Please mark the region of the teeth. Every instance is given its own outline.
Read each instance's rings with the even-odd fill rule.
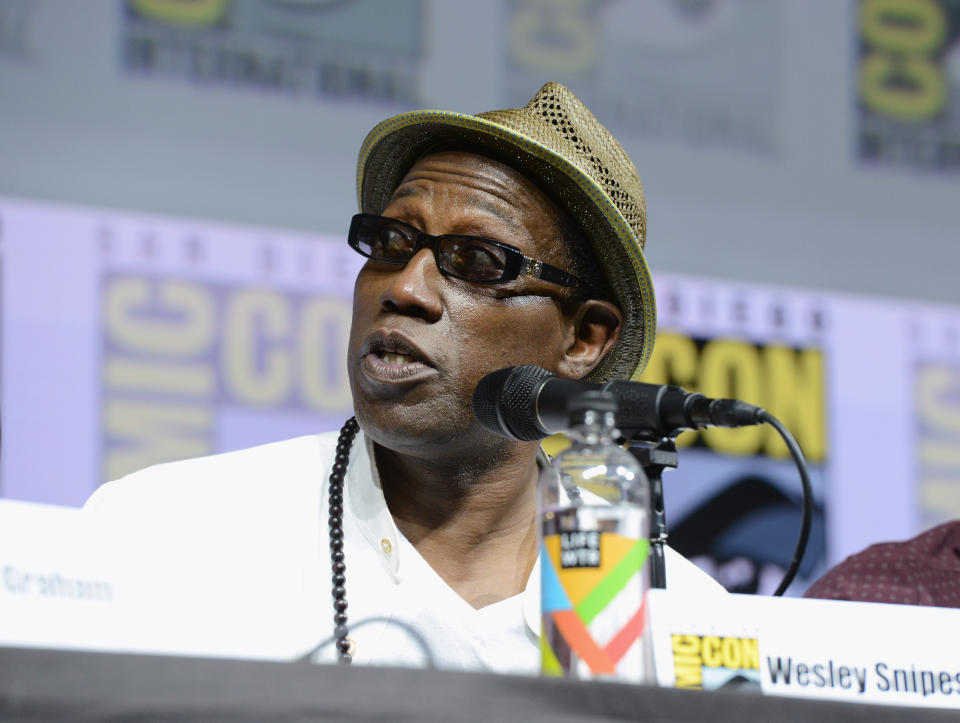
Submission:
[[[411,363],[412,359],[407,355],[399,353],[395,353],[383,352],[381,355],[381,359],[386,363],[401,365]]]

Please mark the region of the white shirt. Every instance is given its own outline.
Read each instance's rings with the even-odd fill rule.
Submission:
[[[335,661],[326,490],[338,434],[333,431],[214,456],[158,465],[100,487],[84,508],[110,530],[123,550],[154,576],[179,587],[164,617],[170,625],[188,625],[250,656],[291,660],[308,655],[316,661]],[[360,431],[354,443],[344,485],[344,543],[348,624],[356,664],[433,665],[447,668],[535,674],[539,669],[539,560],[523,593],[476,610],[444,582],[396,527],[381,490],[370,443]],[[697,596],[722,593],[724,589],[669,547],[666,554],[668,588]]]

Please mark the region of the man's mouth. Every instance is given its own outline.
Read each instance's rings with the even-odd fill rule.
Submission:
[[[422,375],[434,371],[433,367],[426,355],[404,336],[395,332],[379,332],[369,336],[362,347],[361,367],[366,376],[372,381],[386,383],[394,383],[414,380]]]

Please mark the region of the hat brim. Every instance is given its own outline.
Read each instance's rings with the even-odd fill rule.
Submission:
[[[491,150],[492,157],[519,170],[535,182],[576,220],[593,247],[605,277],[624,316],[619,342],[586,378],[592,381],[638,378],[647,364],[654,345],[656,329],[656,307],[652,281],[640,243],[624,217],[604,190],[588,175],[568,159],[530,138],[507,127],[476,116],[440,110],[422,110],[401,114],[383,121],[368,134],[359,152],[357,178],[358,205],[362,212],[379,214],[386,208],[392,195],[414,163],[431,147],[447,141],[456,141]],[[634,273],[624,273],[625,266]]]

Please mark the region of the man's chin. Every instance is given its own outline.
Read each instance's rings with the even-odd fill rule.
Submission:
[[[418,457],[443,456],[443,457],[461,453],[464,447],[463,438],[449,430],[440,431],[433,427],[409,426],[390,426],[378,425],[369,429],[361,422],[365,435],[380,446],[400,454]]]
[[[355,404],[356,417],[366,436],[381,446],[398,452],[420,456],[426,453],[462,449],[469,441],[471,437],[480,434],[482,430],[471,414],[469,419],[448,409],[444,410],[433,408],[433,405],[406,404],[378,401]]]

